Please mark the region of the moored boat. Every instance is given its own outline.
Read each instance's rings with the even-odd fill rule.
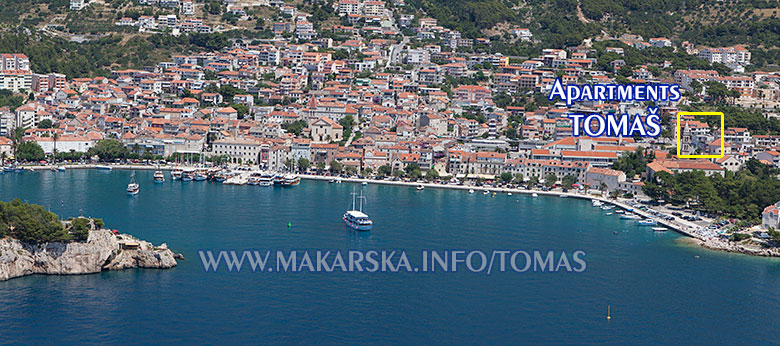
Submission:
[[[657,225],[657,221],[651,218],[647,218],[649,219],[641,220],[637,221],[637,224],[640,225],[645,225],[652,226]]]
[[[96,165],[95,168],[99,170],[105,170],[109,171],[113,169],[111,166],[105,165]]]
[[[194,178],[194,172],[190,171],[184,171],[183,173],[182,171],[181,180],[184,182],[188,182],[193,180]]]
[[[620,216],[620,219],[631,220],[635,220],[639,219],[639,217],[635,215],[629,213],[625,213],[625,214]]]
[[[171,172],[171,176],[172,180],[181,180],[182,178],[182,173],[183,173],[182,169],[180,169],[176,168],[178,169],[173,169]]]
[[[666,232],[668,229],[664,227],[654,227],[651,229],[655,232]]]
[[[140,187],[135,180],[135,175],[133,172],[131,175],[131,179],[127,187],[126,191],[128,195],[136,195],[140,192]]]
[[[420,184],[421,185],[419,185],[415,188],[418,190],[424,190],[425,187],[424,186]]]
[[[154,172],[153,178],[155,183],[164,183],[165,181],[165,177],[163,172],[158,170]]]
[[[262,173],[258,180],[258,185],[261,186],[272,186],[274,183],[274,176],[270,174],[266,173]]]
[[[283,179],[282,185],[286,187],[289,187],[294,186],[299,184],[301,179],[299,176],[295,175],[285,175]]]

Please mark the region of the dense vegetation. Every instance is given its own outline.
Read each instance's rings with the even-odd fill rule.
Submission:
[[[57,242],[86,241],[93,226],[98,229],[103,227],[103,221],[99,219],[76,218],[66,223],[61,222],[56,214],[46,210],[43,206],[21,202],[18,198],[8,203],[0,201],[0,238],[10,236],[23,242],[32,243]]]
[[[687,204],[701,210],[755,222],[759,221],[764,207],[776,203],[780,194],[780,180],[776,177],[780,171],[776,168],[761,163],[754,159],[750,159],[741,170],[735,173],[726,171],[724,176],[718,175],[706,176],[702,171],[684,172],[672,175],[665,172],[660,172],[655,175],[652,181],[648,181],[644,187],[644,191],[649,197],[670,202],[676,205],[683,205]]]

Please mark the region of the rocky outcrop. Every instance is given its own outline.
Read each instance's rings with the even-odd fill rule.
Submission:
[[[131,268],[170,268],[177,265],[173,252],[164,244],[156,248],[150,243],[136,239],[126,234],[116,235],[109,230],[91,230],[87,242],[27,244],[11,238],[0,239],[0,281],[22,276],[34,274],[82,274],[97,273],[103,270],[115,270]]]
[[[702,241],[700,245],[708,249],[724,251],[735,253],[748,254],[748,255],[770,257],[780,257],[780,248],[774,247],[767,248],[759,247],[750,247],[738,242],[711,239]]]

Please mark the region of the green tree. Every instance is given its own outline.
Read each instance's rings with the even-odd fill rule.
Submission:
[[[553,186],[557,181],[557,177],[555,174],[551,173],[550,173],[545,176],[545,186],[548,187],[548,188]]]
[[[298,168],[300,172],[306,172],[309,168],[311,166],[311,162],[306,158],[302,157],[300,157],[297,162]]]
[[[88,154],[91,156],[98,156],[101,160],[105,161],[109,161],[126,158],[129,156],[130,152],[128,148],[123,144],[119,141],[115,139],[104,139],[97,142],[94,147],[93,147],[88,150]]]
[[[332,160],[329,165],[330,166],[330,170],[332,174],[336,174],[341,173],[343,168],[342,165],[342,164],[335,160]]]
[[[433,181],[439,179],[440,177],[439,172],[434,169],[430,169],[426,172],[425,177],[425,179],[429,181]]]
[[[388,165],[383,165],[379,167],[378,168],[378,174],[383,177],[388,176],[391,174],[392,174],[392,168]]]
[[[565,188],[571,188],[573,184],[577,183],[578,179],[575,177],[569,174],[568,174],[562,178],[562,186]]]
[[[512,173],[508,172],[503,172],[500,176],[501,180],[505,183],[509,183],[512,181],[513,177]]]
[[[41,129],[49,129],[54,127],[52,120],[48,119],[44,119],[38,123],[38,128]]]
[[[33,141],[26,141],[19,144],[17,148],[17,152],[16,156],[17,160],[26,161],[30,162],[43,160],[45,157],[44,151],[38,143]]]

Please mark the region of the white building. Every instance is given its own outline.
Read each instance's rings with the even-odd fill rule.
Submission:
[[[724,64],[731,63],[736,63],[744,66],[750,64],[751,55],[750,51],[741,46],[731,46],[733,47],[710,48],[706,48],[699,51],[698,56],[700,59],[704,59],[711,63],[720,63]]]

